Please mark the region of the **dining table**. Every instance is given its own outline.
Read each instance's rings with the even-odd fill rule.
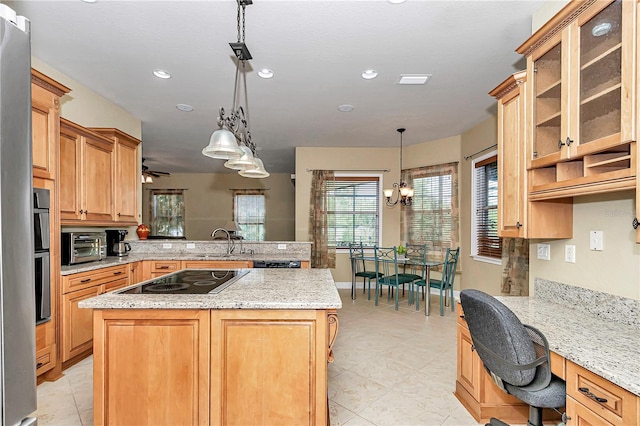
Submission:
[[[414,258],[404,257],[397,257],[398,265],[402,264],[404,268],[409,265],[425,266],[425,277],[426,287],[425,291],[427,295],[425,298],[425,316],[430,315],[430,288],[429,284],[430,280],[430,274],[431,268],[445,264],[443,259],[427,259],[426,261],[418,260]],[[369,255],[363,256],[355,256],[351,257],[352,281],[351,296],[352,300],[356,300],[356,288],[355,263],[359,261],[366,261],[375,262],[376,260],[375,256]],[[415,294],[417,298],[419,295]]]

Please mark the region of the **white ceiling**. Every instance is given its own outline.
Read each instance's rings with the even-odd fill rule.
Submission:
[[[510,74],[524,67],[524,61],[514,51],[531,33],[531,15],[546,1],[409,1],[396,5],[385,1],[290,1],[256,0],[246,8],[246,42],[254,58],[247,78],[251,133],[268,171],[294,173],[296,146],[335,146],[388,147],[400,144],[396,128],[407,127],[403,142],[408,145],[460,134],[489,117],[496,103],[487,93]],[[227,171],[221,161],[202,156],[201,152],[215,128],[219,106],[231,109],[235,69],[234,57],[228,43],[236,40],[236,4],[235,0],[206,1],[117,1],[99,0],[93,4],[80,1],[26,1],[6,2],[32,22],[32,54],[130,112],[142,120],[143,154],[149,168],[173,172],[206,172]],[[430,73],[434,77],[424,86],[398,86],[400,74]],[[168,70],[173,78],[162,81],[151,74],[156,67]],[[273,70],[276,75],[267,81],[255,75],[264,66]],[[369,67],[380,73],[375,80],[364,80],[360,74]],[[174,108],[179,103],[191,104],[196,110],[187,114]],[[356,106],[352,112],[340,113],[336,106],[347,103]]]

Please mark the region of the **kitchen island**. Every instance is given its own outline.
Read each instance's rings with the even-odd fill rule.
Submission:
[[[80,307],[94,309],[94,424],[134,424],[139,425],[218,424],[327,424],[327,362],[332,359],[331,349],[338,327],[336,310],[341,307],[341,301],[329,270],[315,269],[254,269],[217,294],[127,294],[109,293],[80,302]]]

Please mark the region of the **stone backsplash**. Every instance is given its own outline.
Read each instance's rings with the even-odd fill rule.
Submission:
[[[205,241],[173,240],[153,240],[127,240],[132,249],[132,253],[139,254],[143,253],[148,254],[206,254],[214,256],[218,256],[226,253],[227,249],[227,240]],[[306,260],[310,259],[311,253],[311,242],[302,242],[284,241],[278,242],[274,241],[262,242],[233,240],[234,246],[233,254],[237,255],[247,253],[252,253],[258,255],[272,254],[280,256],[285,255],[294,260]]]
[[[563,305],[576,309],[581,309],[591,314],[603,319],[633,326],[640,327],[640,300],[631,299],[575,286],[569,285],[540,278],[535,278],[534,282],[535,298],[544,300]]]

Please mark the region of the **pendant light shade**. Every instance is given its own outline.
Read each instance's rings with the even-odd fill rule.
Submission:
[[[239,174],[244,177],[253,178],[265,178],[271,175],[265,170],[262,160],[258,158],[254,158],[256,163],[256,167],[243,170],[239,171]]]
[[[227,160],[241,157],[244,153],[240,148],[233,133],[225,129],[218,129],[212,133],[209,144],[203,149],[202,154],[209,157],[217,159],[225,159]]]
[[[241,146],[240,148],[244,154],[238,158],[230,159],[224,163],[224,166],[230,169],[237,170],[243,170],[256,167],[256,163],[252,153],[250,149],[246,146]]]

